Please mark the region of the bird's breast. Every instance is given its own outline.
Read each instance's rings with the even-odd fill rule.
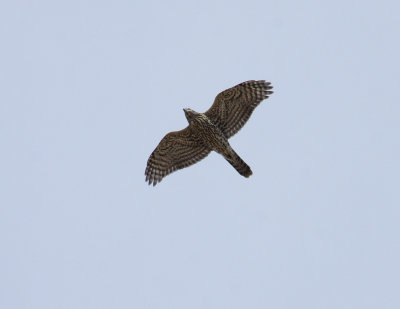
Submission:
[[[201,116],[203,117],[199,117],[191,123],[193,128],[204,143],[206,145],[210,148],[220,153],[224,151],[229,145],[228,141],[222,132],[209,118],[204,115]]]

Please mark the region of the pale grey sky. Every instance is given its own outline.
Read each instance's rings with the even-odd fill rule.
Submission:
[[[396,1],[81,1],[3,1],[0,5],[1,40],[0,99],[1,168],[0,185],[0,307],[9,309],[100,308],[192,308],[298,308],[315,309],[328,308],[353,309],[400,308],[400,250],[399,143],[400,7]],[[219,155],[213,154],[198,164],[169,176],[153,189],[144,182],[144,170],[148,156],[167,132],[183,128],[187,124],[182,108],[189,107],[200,112],[209,108],[218,92],[248,79],[263,79],[273,82],[275,93],[258,107],[249,122],[231,141],[232,146],[251,167],[255,175],[247,179],[242,177]]]

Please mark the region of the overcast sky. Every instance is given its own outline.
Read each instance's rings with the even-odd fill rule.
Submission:
[[[3,1],[0,5],[0,145],[0,307],[10,309],[132,308],[143,309],[258,308],[353,309],[400,308],[400,198],[399,194],[400,120],[400,75],[399,6],[397,1],[70,1]],[[166,133],[184,128],[187,124],[182,108],[188,107],[200,112],[207,110],[219,92],[249,79],[264,79],[273,83],[275,94],[261,103],[245,127],[229,141],[234,149],[251,167],[254,174],[248,180],[240,175],[216,152],[194,166],[171,174],[155,187],[146,185],[144,171],[148,157]]]

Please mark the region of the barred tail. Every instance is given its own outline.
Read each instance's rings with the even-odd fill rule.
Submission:
[[[252,175],[252,172],[250,168],[239,156],[234,150],[231,150],[231,154],[230,152],[229,154],[224,156],[227,161],[243,176],[247,178]]]

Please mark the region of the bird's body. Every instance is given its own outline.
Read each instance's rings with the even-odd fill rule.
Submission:
[[[185,109],[185,115],[194,115],[188,117],[189,124],[192,126],[193,130],[199,137],[202,142],[209,148],[221,154],[223,154],[230,145],[227,139],[223,134],[220,128],[215,124],[203,113],[197,113],[189,109]]]
[[[216,98],[214,103],[210,109],[204,113],[198,113],[190,109],[184,109],[185,115],[190,125],[182,130],[168,133],[161,141],[157,147],[150,156],[147,165],[145,173],[146,179],[149,183],[154,185],[161,181],[163,177],[174,171],[191,165],[206,157],[211,151],[215,151],[220,154],[243,176],[248,177],[253,174],[250,167],[239,157],[229,144],[228,139],[243,127],[246,122],[257,105],[270,94],[272,94],[270,83],[263,81],[248,81],[226,90],[220,93]]]
[[[195,112],[190,109],[185,109],[185,114],[188,120],[194,131],[198,136],[200,140],[207,148],[220,154],[242,175],[248,178],[252,173],[250,167],[237,155],[230,145],[228,140],[223,133],[219,127],[208,117],[203,113],[199,113]]]

